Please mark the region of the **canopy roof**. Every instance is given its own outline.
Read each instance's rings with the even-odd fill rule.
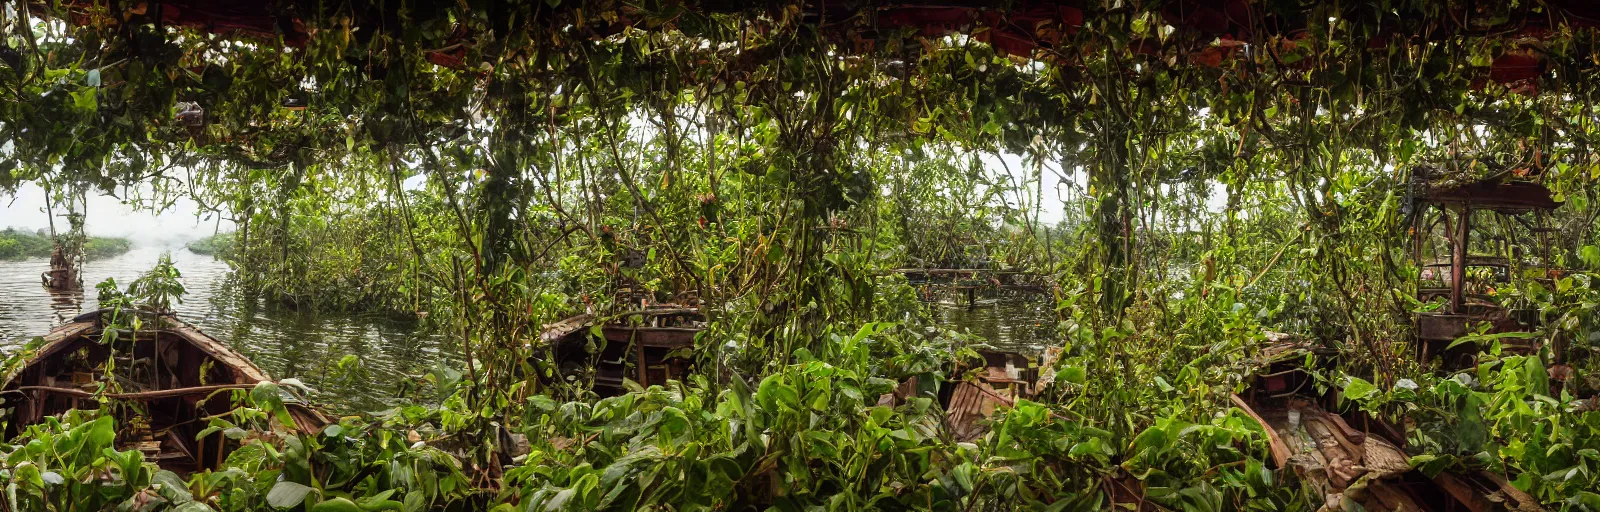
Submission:
[[[172,0],[161,2],[139,2],[125,9],[110,8],[127,21],[151,20],[215,33],[279,39],[292,48],[307,43],[320,17],[343,16],[357,33],[372,34],[433,17],[450,21],[466,8],[496,18],[531,16],[547,24],[606,37],[632,28],[653,29],[672,27],[693,32],[684,22],[687,17],[753,12],[781,16],[799,13],[805,25],[816,28],[847,50],[860,54],[881,50],[883,42],[910,33],[927,39],[962,34],[993,46],[1002,55],[1063,58],[1062,37],[1076,33],[1102,11],[1101,2],[1082,0],[993,2],[980,0],[918,0],[846,2],[807,1],[754,3],[723,0],[668,2],[649,10],[625,2],[579,1],[533,3],[534,7],[501,5],[494,1],[466,3],[436,0],[406,2],[411,18],[402,20],[392,2],[348,2],[331,8],[326,2],[281,0],[238,2],[204,0]],[[1369,48],[1384,48],[1394,40],[1443,39],[1464,36],[1489,36],[1515,42],[1515,48],[1492,61],[1485,78],[1506,85],[1536,78],[1549,68],[1539,45],[1552,33],[1574,27],[1600,27],[1600,3],[1583,0],[1543,0],[1487,16],[1448,2],[1416,2],[1419,16],[1410,16],[1402,6],[1378,15],[1376,8],[1354,1],[1347,9],[1348,19],[1363,26]],[[1210,45],[1192,51],[1191,64],[1214,67],[1240,52],[1247,41],[1277,38],[1302,39],[1310,28],[1306,12],[1288,2],[1260,3],[1243,0],[1179,0],[1155,9],[1161,20]],[[435,52],[432,60],[441,65],[459,65],[467,47],[481,36],[460,23],[450,37],[456,42]],[[74,21],[87,24],[107,8],[95,0],[70,0],[65,7]],[[1167,41],[1133,40],[1129,44],[1152,55]]]
[[[1537,183],[1521,181],[1484,180],[1463,185],[1434,187],[1429,189],[1425,197],[1428,203],[1440,205],[1462,205],[1478,209],[1485,209],[1508,213],[1519,213],[1536,210],[1552,210],[1564,204],[1554,200],[1549,189]]]
[[[1296,1],[1196,0],[1161,2],[1016,1],[997,8],[983,1],[766,1],[696,0],[629,2],[609,0],[336,2],[276,0],[257,3],[192,0],[128,3],[69,0],[64,4],[31,4],[32,14],[69,20],[71,42],[11,32],[12,47],[0,48],[0,79],[41,100],[0,105],[0,119],[11,132],[19,173],[0,167],[0,189],[50,174],[103,187],[151,178],[161,165],[221,165],[260,169],[338,161],[350,154],[399,154],[443,141],[486,140],[504,156],[539,158],[550,153],[558,131],[589,132],[646,111],[658,121],[689,105],[720,126],[775,128],[782,157],[753,163],[825,169],[863,141],[917,144],[933,140],[986,149],[1073,153],[1081,165],[1123,173],[1132,151],[1161,153],[1164,162],[1147,180],[1204,179],[1260,154],[1303,165],[1314,147],[1364,149],[1380,159],[1438,149],[1406,142],[1427,131],[1484,123],[1496,132],[1481,152],[1542,152],[1545,161],[1577,160],[1549,142],[1588,135],[1577,113],[1562,111],[1597,93],[1600,4],[1578,0],[1521,3],[1361,0],[1336,5]]]

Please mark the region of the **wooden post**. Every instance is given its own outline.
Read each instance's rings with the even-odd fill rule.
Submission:
[[[1451,313],[1456,314],[1464,314],[1465,306],[1465,289],[1468,243],[1470,228],[1471,210],[1470,206],[1463,206],[1460,211],[1455,234],[1452,241],[1451,292]]]
[[[644,348],[643,344],[638,341],[635,335],[634,344],[636,352],[638,381],[641,387],[648,387],[647,365]]]

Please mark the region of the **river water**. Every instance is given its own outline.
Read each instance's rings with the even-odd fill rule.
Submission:
[[[1012,299],[988,302],[974,307],[929,304],[932,319],[943,327],[973,335],[980,338],[996,348],[1037,357],[1048,347],[1059,344],[1060,334],[1054,309],[1055,303],[1046,297],[1032,297],[1027,299]]]
[[[452,351],[443,344],[445,337],[420,331],[414,325],[380,317],[306,312],[270,306],[242,296],[233,282],[229,265],[210,256],[195,254],[180,246],[167,248],[142,247],[112,258],[88,262],[84,269],[85,294],[55,294],[42,287],[39,275],[48,269],[48,260],[0,261],[0,352],[8,355],[31,339],[80,314],[98,308],[94,286],[109,277],[123,287],[154,266],[163,252],[170,252],[187,292],[177,309],[178,317],[236,349],[276,379],[295,377],[316,389],[312,400],[345,411],[375,411],[412,400],[398,396],[399,385],[444,364],[453,365]],[[944,327],[970,333],[1003,350],[1037,354],[1059,338],[1050,300],[1003,300],[972,308],[930,305],[933,319]],[[359,369],[352,373],[340,373],[337,362],[346,355],[356,355]]]
[[[442,337],[423,333],[410,324],[377,317],[309,313],[262,305],[262,301],[244,298],[232,284],[228,264],[209,256],[195,254],[181,247],[164,248],[142,247],[112,258],[88,262],[83,273],[86,294],[52,294],[41,285],[40,274],[49,269],[47,260],[0,261],[0,351],[8,355],[26,342],[81,313],[98,309],[94,286],[110,276],[121,288],[155,265],[162,252],[170,252],[187,292],[177,309],[178,317],[243,353],[275,379],[295,377],[317,390],[312,399],[344,410],[375,411],[402,402],[396,392],[401,383],[435,368],[442,361],[449,361],[449,351],[441,348]],[[355,355],[359,363],[353,371],[341,373],[336,364],[345,355]]]

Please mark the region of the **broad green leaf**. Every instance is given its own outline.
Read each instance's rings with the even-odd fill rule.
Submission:
[[[304,502],[309,494],[316,490],[306,485],[288,481],[280,481],[275,484],[268,493],[266,500],[268,504],[278,508],[287,508],[296,506]]]
[[[1058,374],[1058,379],[1073,384],[1077,384],[1081,385],[1086,383],[1086,369],[1081,366],[1070,366],[1062,369]]]
[[[310,508],[310,512],[366,512],[349,499],[342,497],[335,497],[318,503]]]
[[[1343,398],[1350,400],[1362,400],[1369,397],[1378,392],[1378,389],[1371,383],[1358,377],[1351,376],[1347,378],[1343,392]]]

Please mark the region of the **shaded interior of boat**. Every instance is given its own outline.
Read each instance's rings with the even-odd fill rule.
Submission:
[[[1408,440],[1404,424],[1394,424],[1349,406],[1334,387],[1319,387],[1313,373],[1331,370],[1339,351],[1318,343],[1279,333],[1268,333],[1271,345],[1261,353],[1264,370],[1248,379],[1245,392],[1230,396],[1232,404],[1261,425],[1269,446],[1272,467],[1294,471],[1306,485],[1347,508],[1371,511],[1540,510],[1536,499],[1511,485],[1502,476],[1475,470],[1448,470],[1431,477],[1412,467],[1405,449]],[[1306,354],[1314,354],[1318,366],[1305,368]]]
[[[49,416],[62,414],[72,409],[98,409],[97,395],[112,399],[111,409],[122,429],[117,438],[118,449],[143,451],[146,459],[174,472],[216,468],[239,444],[218,432],[197,440],[196,436],[209,425],[209,417],[224,414],[233,409],[232,390],[251,390],[257,383],[270,380],[258,367],[217,340],[172,317],[140,314],[145,328],[106,336],[105,322],[112,314],[108,309],[84,314],[48,333],[25,364],[6,377],[0,396],[0,406],[8,415],[5,434],[9,438]],[[299,429],[319,428],[327,422],[319,413],[287,396],[287,406]]]
[[[645,387],[664,384],[669,380],[681,380],[692,368],[694,360],[693,350],[695,337],[704,327],[704,317],[694,308],[664,306],[647,308],[603,320],[591,315],[579,315],[548,326],[542,338],[551,346],[550,360],[556,362],[563,378],[593,378],[593,391],[602,396],[613,396],[625,392],[624,379],[630,379]],[[596,336],[593,329],[598,323],[602,337]]]

